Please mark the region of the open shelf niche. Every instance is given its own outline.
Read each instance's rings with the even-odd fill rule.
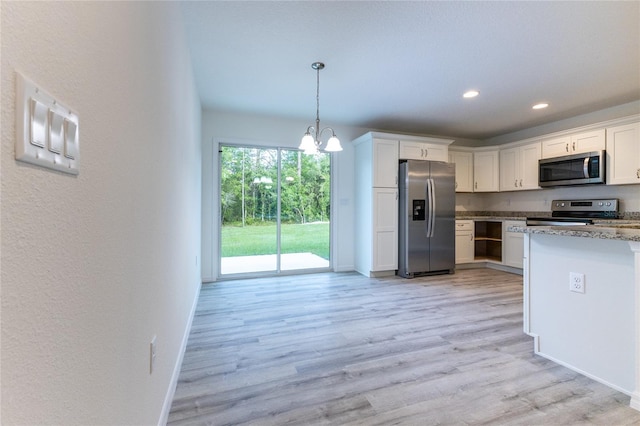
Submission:
[[[475,246],[475,260],[478,261],[487,260],[499,262],[502,262],[502,221],[475,221],[475,230],[474,234]]]

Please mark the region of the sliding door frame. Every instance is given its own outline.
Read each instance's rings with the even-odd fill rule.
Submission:
[[[217,251],[215,261],[217,265],[216,280],[244,279],[249,278],[307,274],[334,271],[334,226],[335,214],[334,199],[335,195],[334,172],[334,157],[332,153],[329,154],[330,197],[329,248],[329,265],[325,268],[310,268],[291,270],[282,270],[281,247],[281,185],[282,151],[299,151],[299,149],[288,147],[254,144],[246,142],[221,141],[214,143],[214,147],[217,151],[217,169],[215,186],[216,190],[213,195],[215,202],[215,218],[213,222],[217,224],[215,231],[217,235]],[[221,153],[223,147],[268,150],[276,150],[277,154],[277,188],[276,192],[277,196],[276,210],[277,214],[276,223],[276,269],[272,271],[261,271],[233,274],[222,274],[222,218],[220,201],[222,193],[222,158]]]

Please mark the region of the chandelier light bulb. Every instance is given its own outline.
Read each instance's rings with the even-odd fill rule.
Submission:
[[[343,147],[342,149],[339,139],[334,135],[330,137],[325,148],[325,151],[330,152],[337,152],[342,151]]]

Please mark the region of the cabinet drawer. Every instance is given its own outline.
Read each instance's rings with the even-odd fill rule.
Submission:
[[[472,231],[473,229],[473,221],[471,220],[457,220],[455,224],[455,227],[456,231]]]

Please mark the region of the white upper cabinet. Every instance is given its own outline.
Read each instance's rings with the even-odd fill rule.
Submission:
[[[474,152],[474,192],[499,192],[499,150],[493,150],[491,151],[478,151]]]
[[[448,162],[448,145],[452,141],[445,141],[445,143],[428,143],[416,141],[411,141],[399,140],[399,158],[402,159],[425,160],[434,161],[439,161]]]
[[[509,191],[538,189],[538,161],[541,156],[541,142],[535,142],[526,145],[500,150],[500,191]]]
[[[607,129],[606,155],[607,159],[607,184],[640,184],[640,123],[633,123],[631,124],[608,128]]]
[[[474,173],[473,166],[473,152],[457,151],[449,150],[449,163],[455,163],[455,192],[473,192],[473,177]]]
[[[603,150],[605,149],[605,129],[599,129],[597,130],[589,131],[568,135],[546,139],[542,143],[542,158],[550,158],[580,153]]]
[[[398,180],[398,141],[381,139],[373,139],[373,187],[397,188]]]

